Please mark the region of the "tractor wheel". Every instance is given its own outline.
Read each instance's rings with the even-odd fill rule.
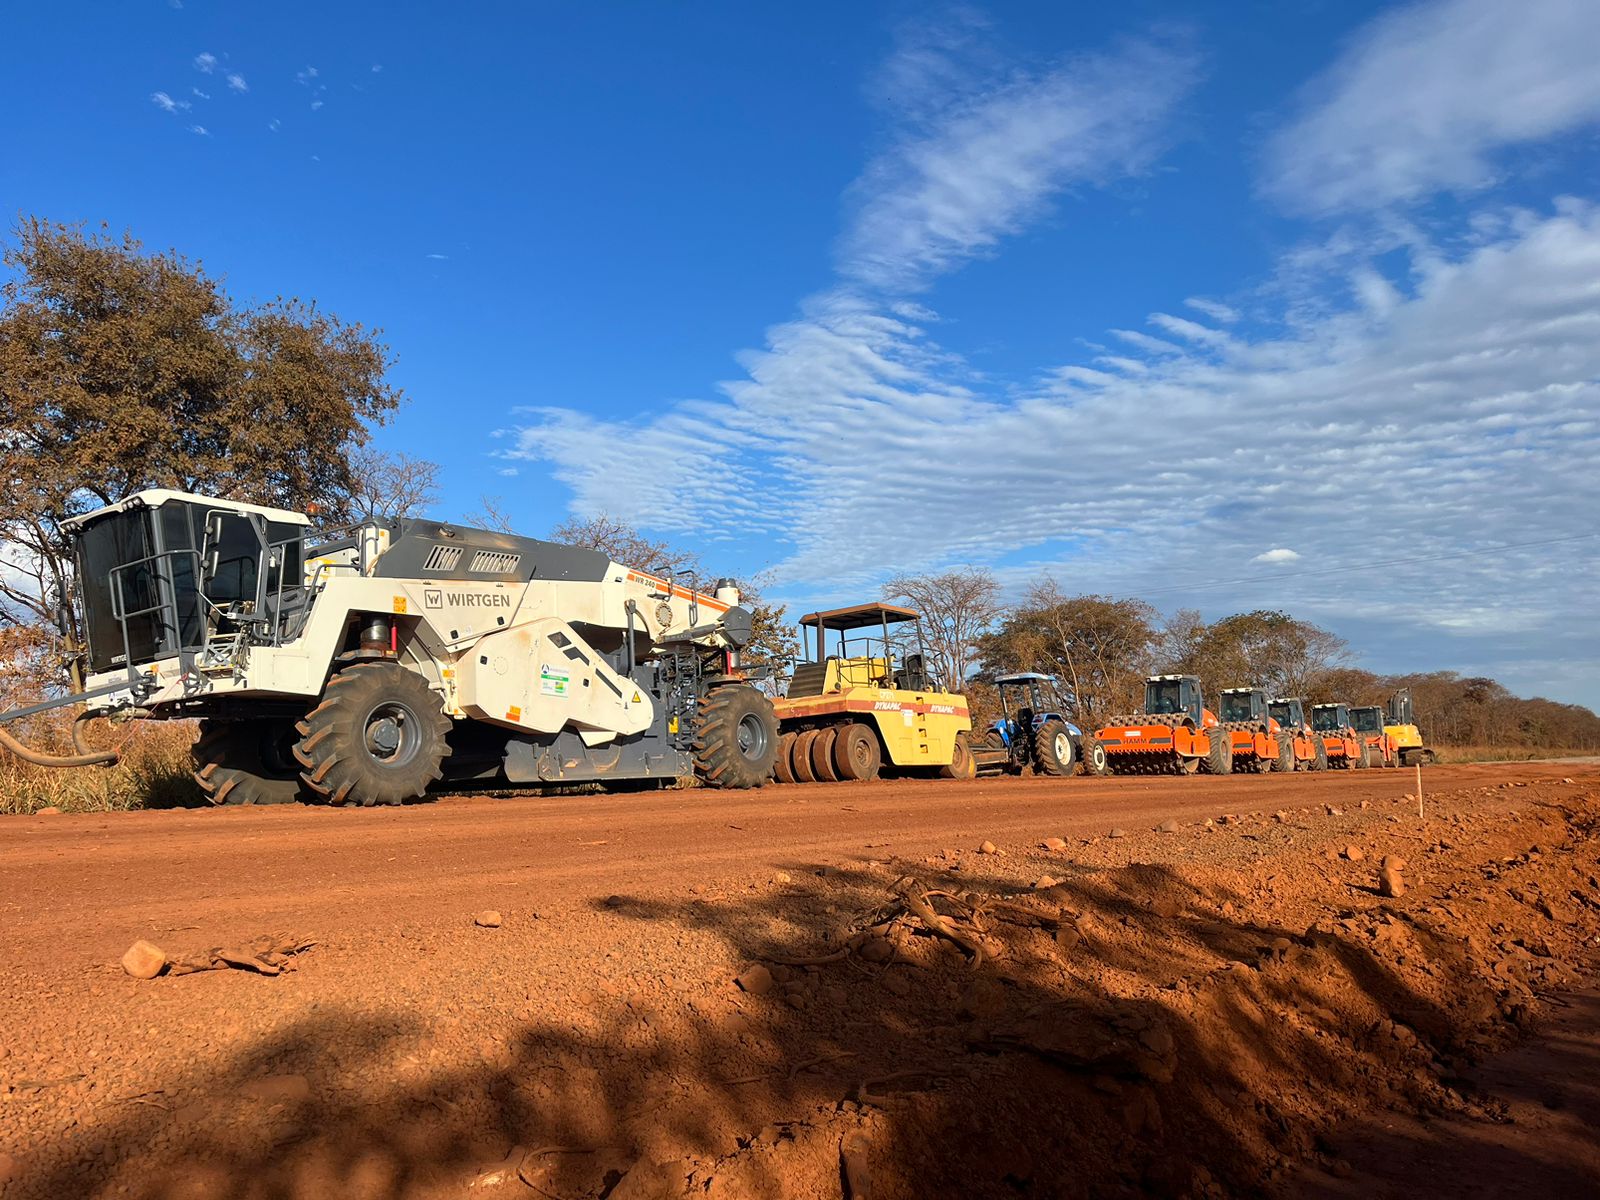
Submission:
[[[1278,741],[1278,753],[1276,758],[1271,761],[1271,769],[1280,773],[1291,772],[1295,770],[1295,759],[1292,739],[1281,735]]]
[[[970,780],[977,775],[977,764],[971,753],[965,732],[957,734],[953,745],[951,763],[939,769],[940,777],[963,780]]]
[[[1046,721],[1034,732],[1033,751],[1032,755],[1035,772],[1053,776],[1069,776],[1074,772],[1074,746],[1072,734],[1064,722],[1052,719]]]
[[[1368,769],[1371,765],[1371,746],[1364,741],[1360,743],[1358,751],[1351,761],[1351,769]]]
[[[1002,750],[1006,748],[1006,742],[1004,737],[998,729],[991,728],[985,734],[980,745],[985,749]]]
[[[845,781],[868,781],[876,779],[881,768],[882,750],[875,732],[863,723],[851,723],[839,729],[834,744],[834,763],[838,777]]]
[[[1309,771],[1322,771],[1328,769],[1328,761],[1325,743],[1319,738],[1315,738],[1314,756],[1305,764],[1305,769]]]
[[[780,735],[774,761],[774,778],[778,783],[791,784],[796,782],[792,754],[797,735],[794,731],[789,731]]]
[[[830,726],[819,730],[817,736],[812,743],[810,753],[813,772],[819,782],[840,782],[840,778],[834,763],[834,751],[838,732],[837,727]]]
[[[1209,736],[1209,751],[1199,765],[1206,774],[1217,775],[1224,775],[1233,773],[1233,753],[1231,737],[1225,730],[1213,730]]]
[[[1096,776],[1108,776],[1113,774],[1107,750],[1093,734],[1086,734],[1081,738],[1080,751],[1080,760],[1086,774]]]
[[[290,803],[302,800],[302,786],[292,748],[299,735],[289,717],[231,721],[208,719],[201,721],[199,736],[193,747],[194,778],[210,802],[219,805],[257,805]]]
[[[356,664],[331,677],[324,691],[324,700],[295,726],[301,737],[293,752],[301,767],[300,777],[307,788],[331,804],[396,805],[422,798],[431,782],[441,778],[451,721],[443,711],[440,699],[423,677],[395,662]]]
[[[820,731],[814,729],[802,731],[798,734],[792,749],[793,769],[796,782],[809,784],[818,782],[812,762],[811,749]]]
[[[725,685],[714,689],[701,699],[695,719],[695,763],[698,776],[712,788],[745,789],[759,787],[772,776],[779,738],[775,713],[771,701],[757,689],[744,685]]]

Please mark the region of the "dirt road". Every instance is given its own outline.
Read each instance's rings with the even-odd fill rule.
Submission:
[[[0,823],[0,1195],[265,1196],[678,1195],[839,1196],[842,1169],[873,1170],[872,1197],[929,1195],[931,1170],[966,1194],[1094,1195],[1135,1187],[1199,1196],[1269,1188],[1295,1166],[1335,1161],[1314,1139],[1374,1103],[1416,1111],[1443,1102],[1451,1072],[1529,1023],[1540,992],[1570,979],[1596,926],[1594,814],[1600,812],[1600,771],[1548,763],[1432,768],[1419,820],[1412,772],[1373,771],[1286,777],[936,781],[620,795],[451,798],[405,810],[251,809],[15,818]],[[183,955],[282,931],[317,943],[278,978],[237,970],[137,981],[117,961],[137,937]],[[1404,854],[1417,881],[1402,900],[1377,896],[1373,868],[1383,854]],[[1467,894],[1526,854],[1521,899]],[[945,919],[893,898],[889,884],[913,873]],[[1372,1021],[1389,1022],[1403,1065],[1370,1044]],[[1062,1175],[1063,1138],[1081,1169]],[[1183,1144],[1215,1147],[1191,1162]]]

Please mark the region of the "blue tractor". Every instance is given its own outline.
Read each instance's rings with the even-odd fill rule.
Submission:
[[[980,743],[972,748],[980,770],[1000,770],[1019,775],[1027,766],[1040,775],[1067,776],[1074,772],[1082,733],[1065,717],[1066,707],[1056,677],[1032,671],[998,676],[994,679],[1002,714],[985,732]]]

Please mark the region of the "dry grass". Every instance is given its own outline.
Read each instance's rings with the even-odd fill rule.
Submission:
[[[48,807],[77,812],[183,807],[202,804],[202,796],[191,776],[190,748],[196,735],[193,722],[133,722],[108,727],[105,722],[93,723],[88,740],[98,747],[121,747],[124,756],[116,766],[69,769],[39,768],[0,750],[0,814],[27,814]],[[57,753],[70,753],[67,729],[71,717],[52,714],[10,727],[9,731],[29,746]]]
[[[1469,746],[1444,746],[1434,747],[1441,763],[1501,762],[1526,761],[1542,759],[1588,756],[1594,755],[1596,751],[1590,749],[1513,746],[1473,745]]]

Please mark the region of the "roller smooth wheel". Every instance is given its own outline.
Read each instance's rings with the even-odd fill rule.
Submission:
[[[967,735],[963,732],[956,735],[952,750],[951,764],[940,768],[939,772],[942,777],[954,779],[969,780],[975,777],[977,773],[976,761],[972,756],[967,739]]]
[[[264,718],[234,721],[208,719],[201,721],[199,736],[192,749],[195,780],[211,803],[219,805],[257,805],[290,803],[314,797],[302,792],[298,763],[292,752],[299,735],[291,718]]]
[[[1371,746],[1363,740],[1351,764],[1353,769],[1368,769],[1371,765]]]
[[[811,749],[820,731],[813,729],[799,732],[792,749],[793,769],[796,781],[800,783],[814,783],[818,782],[812,762]]]
[[[301,767],[300,778],[308,789],[333,804],[397,805],[423,797],[430,783],[442,777],[442,762],[447,752],[446,735],[452,726],[438,696],[421,676],[394,662],[358,663],[333,676],[325,688],[323,701],[295,727],[302,736],[293,752]]]
[[[792,754],[797,735],[794,731],[782,733],[779,738],[774,761],[774,777],[778,783],[791,784],[796,782]]]
[[[776,717],[770,699],[755,688],[740,683],[716,687],[700,700],[695,718],[695,759],[697,774],[708,786],[730,789],[748,789],[762,786],[773,774],[779,738]]]
[[[811,745],[810,752],[813,773],[818,782],[839,782],[840,778],[835,767],[833,754],[838,732],[837,727],[826,727],[818,731]]]
[[[850,723],[837,731],[833,750],[836,773],[842,781],[869,781],[877,778],[881,769],[882,750],[875,732],[863,723]]]
[[[1112,772],[1108,752],[1098,739],[1091,734],[1085,734],[1082,739],[1080,749],[1080,758],[1086,774],[1097,776],[1109,776]]]
[[[1034,768],[1037,772],[1054,776],[1069,776],[1074,767],[1074,744],[1072,735],[1065,723],[1059,720],[1052,719],[1044,722],[1034,734],[1033,751]]]

